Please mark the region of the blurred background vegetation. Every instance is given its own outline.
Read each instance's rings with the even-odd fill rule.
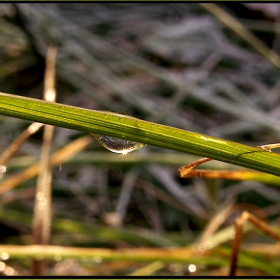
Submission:
[[[85,108],[118,112],[146,120],[181,128],[254,146],[278,142],[280,137],[279,114],[280,71],[258,52],[250,42],[246,42],[198,3],[91,3],[5,4],[1,3],[0,10],[0,91],[35,98],[42,99],[46,54],[50,44],[59,45],[56,62],[57,76],[57,102]],[[53,224],[50,244],[81,247],[123,248],[142,247],[176,247],[194,245],[214,216],[227,207],[242,203],[244,209],[256,209],[264,213],[269,223],[277,225],[280,199],[278,187],[251,181],[241,182],[223,180],[180,179],[177,168],[193,161],[196,157],[154,147],[146,146],[125,157],[106,151],[94,138],[91,145],[72,159],[53,169],[52,197]],[[1,244],[31,244],[31,223],[33,212],[36,178],[22,181],[16,188],[0,195],[0,240]],[[276,53],[280,52],[279,4],[253,4],[227,3],[220,6]],[[140,262],[94,260],[85,262],[73,259],[49,262],[48,275],[127,275],[146,265]],[[27,140],[10,162],[3,179],[13,176],[39,160],[43,133],[39,131]],[[226,273],[228,264],[214,265],[197,264],[196,271],[190,270],[190,263],[168,263],[150,268],[150,275],[222,275]],[[0,146],[2,152],[31,123],[23,120],[0,116]],[[52,148],[53,152],[80,137],[83,133],[56,127]],[[27,275],[29,268],[28,261],[10,260],[6,263],[21,275]],[[272,241],[252,231],[243,242],[268,243]],[[232,211],[221,228],[231,227],[239,211]],[[257,269],[244,268],[242,274],[251,275],[266,273]],[[227,169],[235,167],[226,164],[212,162],[212,167]],[[223,247],[230,248],[231,240],[230,236],[224,238]]]

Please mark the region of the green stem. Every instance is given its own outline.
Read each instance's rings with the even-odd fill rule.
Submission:
[[[0,114],[19,118],[82,131],[89,133],[100,134],[134,141],[146,144],[183,152],[210,158],[249,168],[279,176],[280,176],[280,158],[278,154],[268,152],[264,150],[225,140],[172,127],[141,120],[128,116],[105,111],[97,111],[59,104],[4,93],[0,93]]]

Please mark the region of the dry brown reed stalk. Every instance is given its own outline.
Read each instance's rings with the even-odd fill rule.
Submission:
[[[255,216],[247,211],[245,211],[236,219],[235,224],[235,236],[233,240],[232,247],[232,253],[229,274],[231,277],[236,275],[237,264],[239,252],[239,250],[242,238],[243,228],[244,224],[248,221],[258,229],[268,236],[276,240],[279,244],[280,240],[280,235],[274,230],[264,221]]]
[[[53,125],[45,125],[44,128],[43,140],[40,165],[35,196],[33,228],[33,232],[34,244],[43,245],[48,244],[50,235],[51,215],[51,184],[52,178],[50,160],[50,153],[54,130]],[[55,62],[57,50],[57,46],[50,46],[48,50],[46,61],[46,68],[44,82],[44,89],[43,98],[45,101],[54,102],[56,101],[55,78]],[[45,260],[38,260],[34,259],[32,267],[32,275],[37,276],[43,275],[45,270]]]
[[[67,145],[54,153],[50,159],[50,164],[52,167],[57,166],[65,162],[75,155],[83,150],[90,144],[93,142],[93,137],[89,136],[83,136]],[[17,186],[23,182],[28,180],[32,178],[38,174],[39,170],[39,163],[36,163],[21,172],[5,180],[0,183],[0,194],[1,194]]]
[[[2,173],[6,172],[8,163],[10,159],[14,156],[19,149],[22,144],[33,134],[39,130],[43,125],[43,124],[35,122],[36,123],[33,123],[15,139],[4,151],[0,157],[0,170]]]

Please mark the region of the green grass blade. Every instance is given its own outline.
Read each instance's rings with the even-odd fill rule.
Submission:
[[[280,158],[278,154],[268,152],[264,150],[225,140],[172,127],[141,120],[128,116],[105,111],[97,111],[91,110],[38,100],[4,93],[0,93],[0,114],[48,124],[95,134],[100,134],[134,141],[146,144],[183,152],[206,157],[238,165],[279,176],[280,176]]]

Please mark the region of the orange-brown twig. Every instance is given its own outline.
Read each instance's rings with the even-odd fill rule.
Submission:
[[[246,221],[248,221],[267,235],[279,242],[280,242],[280,235],[275,232],[267,223],[250,213],[246,211],[244,211],[241,215],[241,216],[236,219],[235,224],[236,233],[232,244],[232,254],[230,268],[229,274],[230,276],[234,276],[236,272],[238,257],[242,235],[243,226]]]
[[[225,170],[210,170],[202,169],[194,170],[194,168],[201,164],[205,163],[212,160],[213,159],[207,158],[201,158],[187,165],[183,166],[179,168],[180,177],[183,178],[195,177],[210,178],[221,178],[235,180],[247,180],[254,177],[254,175],[259,174],[261,173],[256,171],[242,170],[231,171]],[[259,146],[257,146],[257,147],[266,151],[271,152],[271,150],[276,148],[280,148],[280,143],[275,143],[277,144],[270,144]]]

